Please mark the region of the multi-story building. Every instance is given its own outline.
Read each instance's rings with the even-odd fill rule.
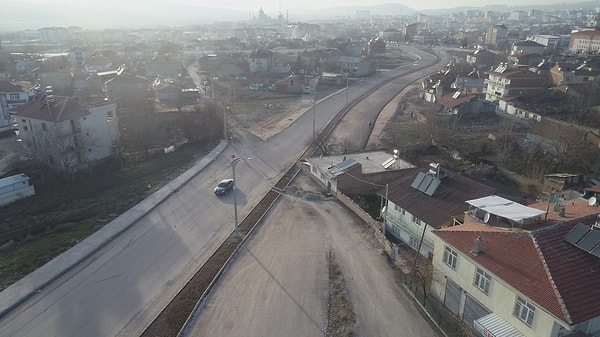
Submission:
[[[481,336],[509,337],[584,337],[597,336],[600,331],[600,288],[596,285],[600,275],[600,226],[597,215],[600,211],[598,207],[581,198],[559,204],[539,203],[528,207],[497,196],[489,196],[467,201],[470,208],[466,213],[462,224],[433,231],[435,235],[431,294]]]
[[[549,35],[545,35],[537,34],[539,35],[534,35],[530,37],[529,36],[529,40],[533,41],[546,47],[545,51],[546,53],[550,53],[556,49],[556,48],[561,47],[561,41],[563,39],[559,36]]]
[[[472,67],[478,69],[490,69],[490,67],[497,64],[500,58],[498,54],[485,49],[478,49],[473,52],[466,55],[466,62]]]
[[[569,43],[569,50],[573,52],[584,52],[589,53],[596,52],[600,51],[600,30],[593,30],[584,30],[572,33]]]
[[[511,55],[519,54],[524,53],[534,53],[540,55],[544,55],[546,48],[545,46],[534,41],[528,40],[523,41],[517,41],[513,42],[511,47],[510,54]]]
[[[66,56],[59,56],[57,57],[52,57],[45,60],[39,68],[33,70],[34,74],[36,75],[40,85],[43,87],[52,86],[56,93],[61,94],[66,94],[71,92],[71,87],[73,76],[71,69],[71,64]]]
[[[117,71],[117,75],[106,81],[104,85],[104,89],[106,97],[109,102],[116,102],[120,111],[134,107],[140,108],[141,107],[148,103],[151,96],[151,82],[145,78],[140,76],[127,73],[121,71]]]
[[[508,33],[509,33],[508,29],[505,25],[501,24],[495,24],[497,25],[490,26],[487,31],[485,41],[486,44],[496,48],[502,48],[507,46],[508,40]]]
[[[10,110],[18,106],[32,101],[36,94],[36,90],[34,86],[29,83],[19,83],[19,84],[5,80],[0,80],[0,131],[5,131],[11,129],[12,121],[10,114]]]
[[[518,97],[538,94],[546,90],[547,84],[545,78],[540,75],[523,68],[513,67],[509,67],[505,62],[493,70],[487,72],[488,77],[485,81],[485,99],[491,102],[496,102],[502,99],[509,99]]]
[[[273,61],[273,53],[266,49],[258,49],[260,50],[255,50],[250,53],[249,57],[250,73],[260,73],[269,71],[271,65]]]
[[[87,168],[100,161],[117,153],[119,149],[119,133],[116,103],[101,103],[87,106],[83,106],[78,100],[69,97],[44,94],[30,102],[12,109],[18,130],[18,136],[28,155],[34,160],[45,165],[50,169],[68,174]]]

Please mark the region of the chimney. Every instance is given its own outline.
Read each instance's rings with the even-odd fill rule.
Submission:
[[[473,249],[470,253],[475,256],[479,256],[480,253],[482,248],[482,241],[481,237],[477,237],[474,241],[474,244]]]

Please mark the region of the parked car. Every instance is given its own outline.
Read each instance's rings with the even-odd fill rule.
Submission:
[[[234,180],[232,179],[225,179],[221,181],[220,181],[218,185],[214,188],[214,193],[217,195],[222,195],[226,194],[232,190],[234,185]]]

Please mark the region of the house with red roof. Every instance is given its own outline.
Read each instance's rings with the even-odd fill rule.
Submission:
[[[546,90],[547,86],[547,82],[545,78],[524,68],[514,67],[504,63],[494,69],[487,72],[488,77],[485,80],[485,99],[491,102],[496,102],[500,100],[509,100],[518,97],[540,94]]]
[[[48,92],[27,103],[12,109],[18,130],[18,137],[29,157],[53,170],[67,174],[88,168],[98,162],[113,155],[118,151],[119,135],[117,109],[117,104],[104,102],[83,106],[78,99],[64,96],[55,96]]]
[[[525,206],[497,196],[467,200],[469,208],[461,225],[434,230],[433,278],[430,288],[431,294],[481,336],[508,337],[586,337],[597,336],[600,331],[600,288],[597,283],[600,278],[600,232],[599,207],[582,198],[565,201],[559,204],[544,202]]]

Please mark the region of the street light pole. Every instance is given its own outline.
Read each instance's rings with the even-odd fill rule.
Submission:
[[[224,140],[226,141],[228,140],[227,133],[227,112],[229,112],[230,108],[230,107],[228,104],[224,110],[223,118],[224,136]]]
[[[236,181],[235,170],[236,164],[242,159],[234,154],[232,154],[230,163],[232,168],[233,182],[233,188],[234,210],[234,235],[236,240],[240,240],[239,229],[237,206],[237,201],[236,196],[237,192]]]
[[[234,208],[234,235],[236,240],[240,239],[239,229],[239,225],[237,207],[237,195],[236,197],[237,192],[236,179],[235,168],[238,162],[243,159],[251,159],[247,158],[238,157],[237,155],[233,154],[229,157],[220,152],[217,152],[218,155],[225,157],[230,164],[232,168],[233,188],[232,187],[233,192]]]
[[[313,116],[312,135],[312,140],[314,144],[315,138],[315,121],[316,117],[315,108],[315,103],[316,99],[314,97],[312,102],[313,106]]]
[[[349,79],[348,75],[347,73],[346,80],[346,106],[348,103],[348,95],[349,87],[348,83]]]
[[[382,231],[382,232],[385,237],[386,233],[387,220],[388,208],[389,204],[388,203],[388,196],[389,186],[387,182],[385,186],[386,187],[385,194],[385,206],[384,219]]]

